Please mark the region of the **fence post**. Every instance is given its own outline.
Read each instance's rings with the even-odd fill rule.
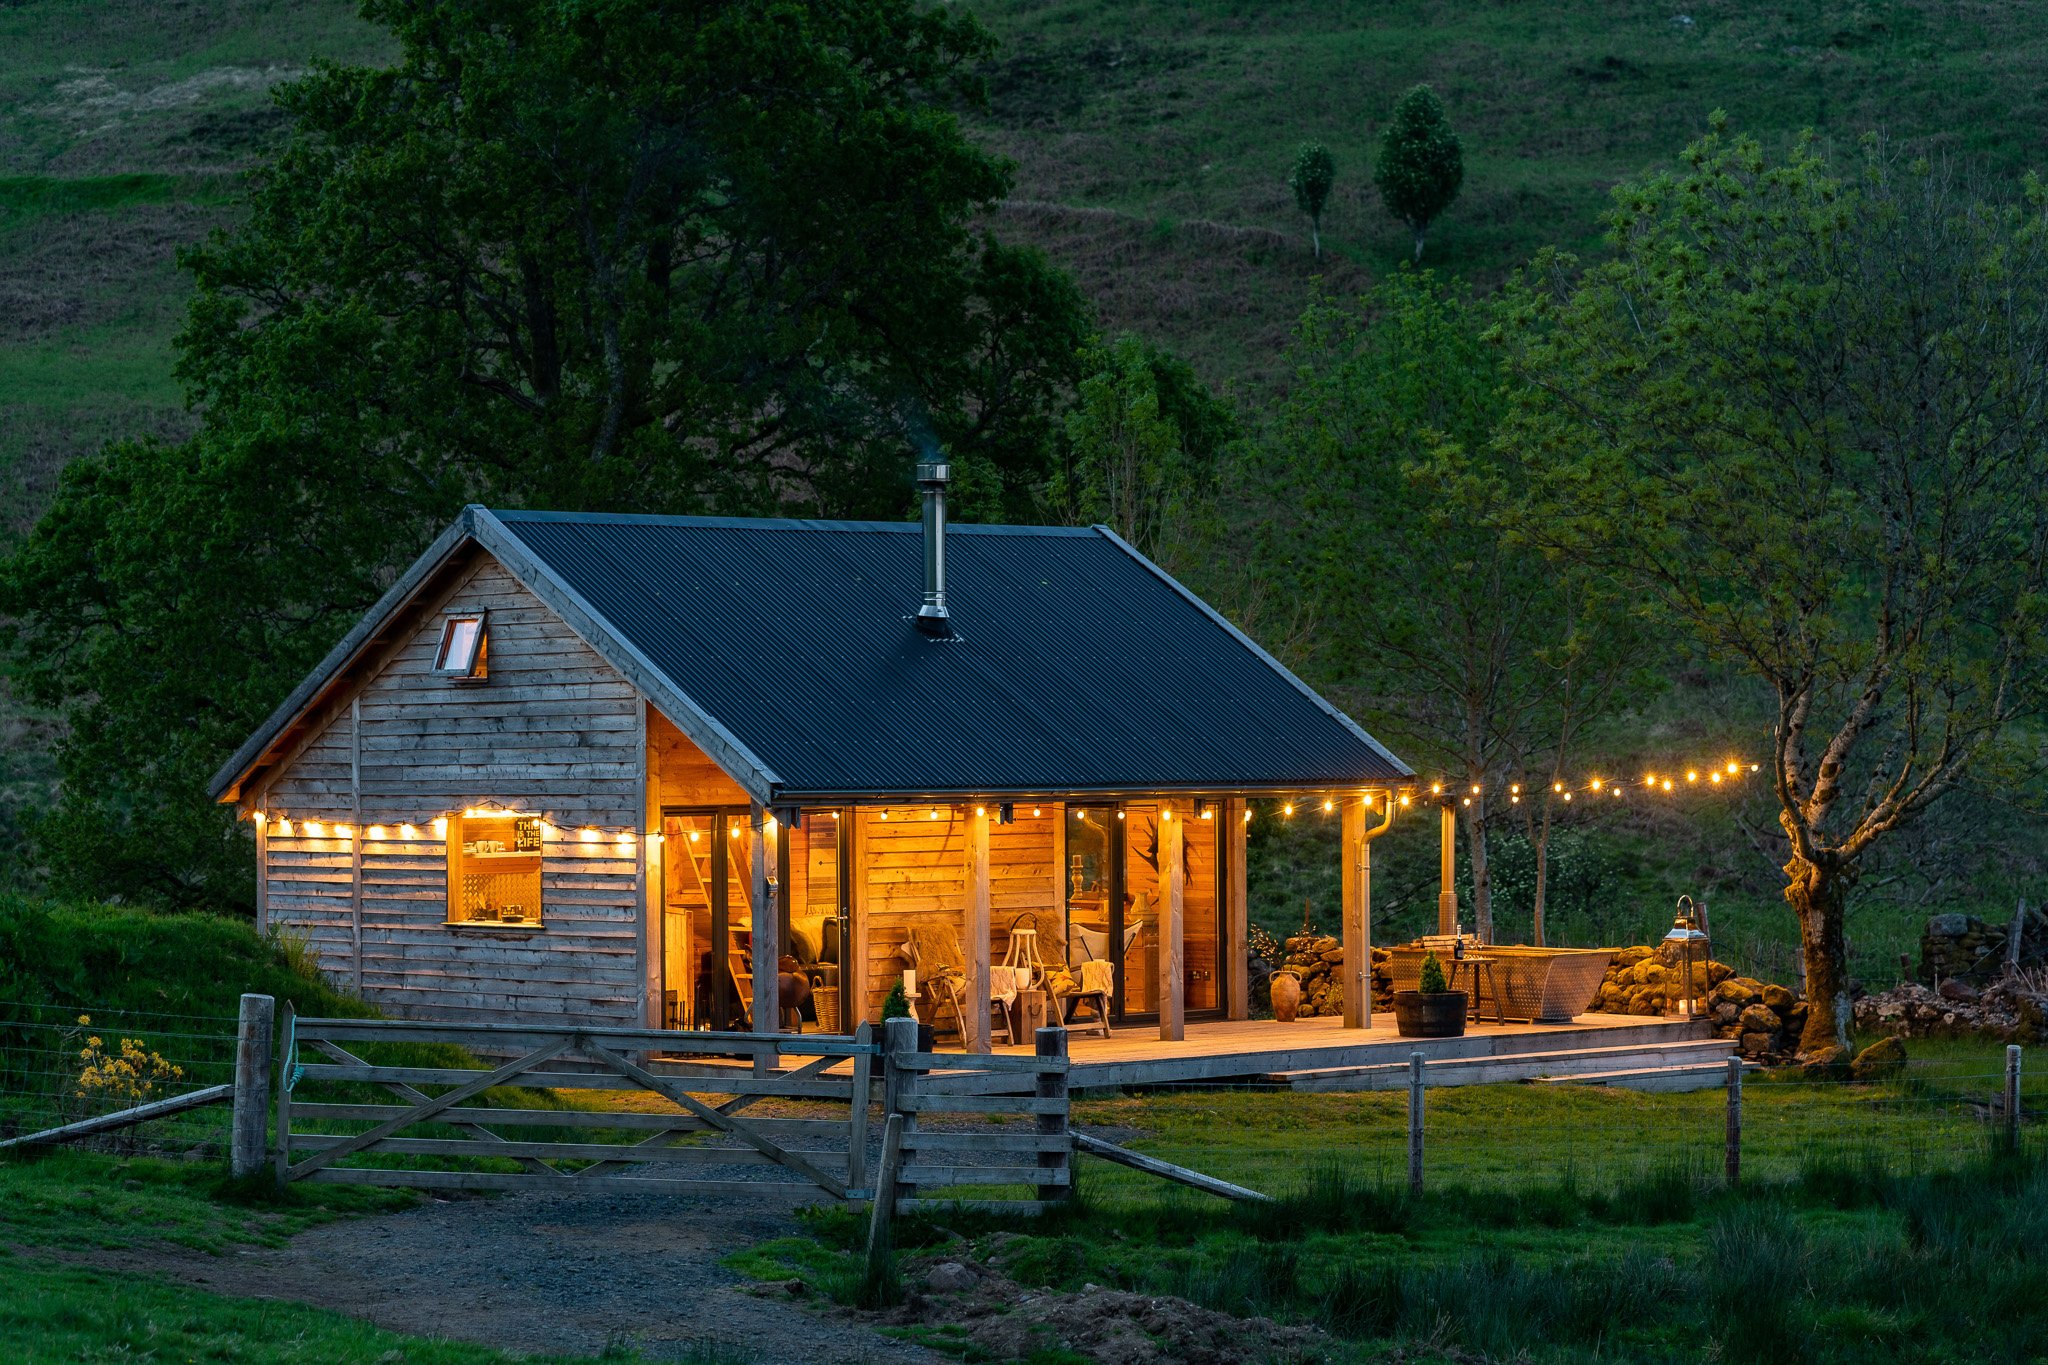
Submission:
[[[1423,1188],[1424,1096],[1424,1053],[1417,1051],[1410,1056],[1408,1122],[1409,1189],[1411,1196],[1420,1196]]]
[[[1067,1138],[1069,1126],[1068,1077],[1065,1071],[1043,1070],[1036,1075],[1036,1094],[1038,1099],[1058,1101],[1060,1107],[1056,1113],[1041,1113],[1036,1116],[1038,1133],[1045,1137]],[[1052,1187],[1051,1199],[1068,1200],[1075,1194],[1071,1139],[1059,1150],[1038,1152],[1037,1165],[1043,1169],[1065,1172],[1067,1184]],[[1065,1027],[1055,1025],[1036,1029],[1034,1050],[1039,1058],[1066,1061],[1068,1057],[1068,1036]],[[1041,1185],[1038,1190],[1041,1201],[1047,1198],[1047,1186]]]
[[[291,1149],[291,1098],[294,1056],[286,1041],[295,1039],[295,1007],[288,1000],[284,1005],[278,1034],[279,1050],[276,1062],[276,1079],[275,1180],[281,1190],[287,1182]]]
[[[891,1223],[894,1215],[896,1178],[901,1164],[901,1139],[905,1116],[891,1112],[886,1117],[882,1147],[871,1206],[866,1252],[866,1268],[870,1284],[878,1283],[885,1274],[891,1250]]]
[[[239,1179],[253,1175],[266,1163],[275,1000],[270,995],[244,994],[240,996],[231,1127],[231,1175]]]
[[[2019,1150],[2020,1117],[2020,1086],[2022,1049],[2019,1044],[2011,1044],[2007,1047],[2004,1086],[2004,1108],[2005,1144],[2008,1152],[2015,1153]]]
[[[1730,1056],[1727,1061],[1726,1096],[1726,1126],[1724,1166],[1727,1183],[1732,1187],[1738,1185],[1740,1180],[1742,1115],[1743,1061],[1740,1056]]]
[[[899,1117],[903,1120],[896,1128],[907,1139],[919,1130],[914,1102],[923,1068],[910,1065],[907,1059],[918,1051],[918,1023],[911,1019],[896,1018],[885,1021],[884,1086],[884,1111],[892,1120]],[[885,1179],[878,1175],[875,1197],[888,1201],[892,1211],[896,1200],[915,1198],[915,1187],[896,1179],[897,1170],[892,1168]]]

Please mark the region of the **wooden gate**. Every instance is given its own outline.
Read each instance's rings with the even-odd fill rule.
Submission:
[[[454,1026],[427,1022],[296,1018],[286,1008],[278,1083],[276,1163],[279,1180],[470,1189],[634,1190],[867,1199],[867,1112],[880,1051],[866,1027],[850,1038],[505,1025]],[[772,1115],[745,1112],[769,1099],[779,1101]]]

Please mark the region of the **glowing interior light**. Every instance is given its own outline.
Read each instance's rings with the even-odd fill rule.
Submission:
[[[1201,819],[1208,820],[1213,818],[1213,809],[1204,809],[1201,814]]]

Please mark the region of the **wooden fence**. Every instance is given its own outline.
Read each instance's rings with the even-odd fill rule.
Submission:
[[[1003,1211],[1034,1212],[1071,1194],[1073,1140],[1069,1128],[1067,1033],[1059,1027],[1038,1030],[1035,1055],[943,1054],[916,1051],[916,1023],[892,1019],[885,1046],[885,1138],[880,1167],[894,1195],[893,1213],[939,1204],[970,1204]],[[1029,1196],[1000,1195],[1003,1186],[1031,1189]],[[1010,1132],[1007,1119],[1028,1117],[1032,1121]],[[948,1190],[973,1190],[974,1196],[941,1194]],[[992,1121],[1005,1131],[988,1131]]]
[[[866,1030],[854,1038],[506,1025],[457,1026],[405,1021],[296,1018],[286,1009],[278,1087],[276,1165],[278,1180],[475,1189],[631,1190],[866,1198],[867,1126],[878,1049]],[[752,1116],[744,1112],[767,1099],[810,1101],[799,1115]],[[394,1102],[364,1102],[364,1085],[387,1092]],[[354,1095],[314,1098],[314,1091],[354,1086]],[[562,1094],[505,1095],[508,1087]],[[508,1059],[479,1065],[476,1056]],[[481,1159],[499,1169],[475,1169]]]

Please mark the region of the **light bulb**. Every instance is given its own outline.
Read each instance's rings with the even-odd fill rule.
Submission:
[[[418,831],[412,824],[407,823],[400,826],[400,837],[404,840],[415,840],[418,836]]]

